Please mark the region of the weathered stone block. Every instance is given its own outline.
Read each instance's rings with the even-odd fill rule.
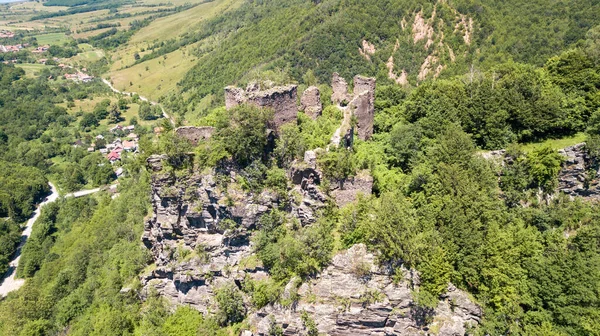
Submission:
[[[357,174],[357,176],[348,179],[343,183],[343,187],[333,190],[332,193],[337,205],[340,207],[353,202],[357,200],[359,194],[363,194],[365,196],[369,196],[372,192],[373,182],[373,178],[368,171],[362,171]]]
[[[302,96],[301,101],[301,108],[310,118],[315,119],[322,114],[322,103],[320,97],[320,92],[318,88],[313,85],[305,90]]]
[[[358,124],[358,135],[361,140],[366,140],[370,139],[373,134],[374,112],[374,107],[370,101],[370,94],[368,91],[364,91],[353,99],[350,105],[357,120]]]

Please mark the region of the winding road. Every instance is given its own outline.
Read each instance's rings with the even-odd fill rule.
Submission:
[[[51,194],[41,203],[38,206],[34,212],[33,216],[28,220],[21,237],[21,241],[15,253],[14,258],[9,265],[9,269],[5,275],[3,280],[0,285],[0,297],[4,297],[10,292],[17,290],[25,283],[25,279],[16,279],[15,277],[21,254],[22,249],[31,233],[33,225],[40,216],[42,207],[47,204],[54,202],[59,198],[59,194],[55,186],[49,182],[49,185],[51,189]],[[68,194],[64,197],[79,197],[91,194],[100,191],[100,187],[95,189],[84,190]]]
[[[152,105],[158,105],[161,109],[164,118],[167,118],[175,127],[175,123],[173,119],[166,113],[165,109],[161,105],[156,102],[149,100],[149,99],[138,94],[140,100],[147,102],[148,102]],[[103,78],[102,77],[102,82],[108,86],[113,92],[131,97],[132,96],[136,94],[135,92],[129,92],[121,91],[117,89],[107,80]]]

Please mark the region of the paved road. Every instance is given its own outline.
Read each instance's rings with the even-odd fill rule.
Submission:
[[[74,198],[80,197],[91,194],[97,192],[101,190],[100,188],[94,188],[96,189],[83,190],[71,193],[65,195],[65,197],[76,197]]]
[[[10,262],[9,267],[4,279],[0,285],[0,297],[4,297],[10,292],[17,290],[24,284],[25,279],[15,279],[16,270],[18,266],[22,249],[28,238],[31,234],[33,225],[39,217],[41,213],[41,208],[45,205],[53,202],[57,200],[59,196],[57,189],[53,184],[49,182],[49,185],[51,189],[51,194],[41,203],[38,206],[34,212],[33,216],[28,220],[21,237],[21,241],[15,253],[14,259]],[[79,197],[91,194],[100,191],[100,187],[95,189],[85,190],[72,193],[66,195],[66,197]]]
[[[173,119],[168,115],[162,105],[158,104],[157,102],[151,101],[149,99],[138,94],[140,100],[148,102],[153,105],[158,105],[161,109],[163,116],[169,120],[174,126],[176,124],[175,123]],[[121,91],[117,89],[107,80],[103,78],[102,77],[102,82],[108,86],[109,86],[112,91],[123,95],[132,96],[137,93],[133,92],[129,92]]]

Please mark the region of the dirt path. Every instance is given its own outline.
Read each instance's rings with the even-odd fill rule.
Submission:
[[[25,279],[16,279],[15,277],[21,254],[22,249],[31,234],[33,225],[39,217],[41,213],[41,208],[45,205],[53,202],[57,200],[59,196],[59,194],[55,186],[49,182],[49,185],[51,189],[51,194],[41,203],[38,206],[34,212],[33,216],[28,220],[21,237],[21,241],[15,253],[14,258],[9,265],[9,269],[5,275],[4,279],[0,285],[0,297],[4,297],[10,292],[17,290],[25,283]],[[95,189],[85,190],[72,193],[66,195],[66,197],[79,197],[91,194],[100,191],[100,187]]]
[[[175,123],[173,119],[168,115],[162,105],[158,104],[157,102],[151,101],[147,98],[140,95],[139,94],[139,99],[143,101],[148,102],[153,105],[158,105],[161,109],[163,116],[168,119],[171,123],[171,124],[175,125]],[[103,78],[102,77],[102,82],[108,86],[110,87],[110,88],[113,92],[128,96],[132,96],[137,93],[133,92],[129,92],[121,91],[117,89],[107,80]]]

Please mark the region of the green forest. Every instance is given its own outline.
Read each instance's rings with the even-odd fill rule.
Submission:
[[[336,254],[361,243],[377,256],[376,263],[390,268],[394,281],[403,277],[406,269],[419,271],[420,289],[410,294],[427,322],[451,282],[484,310],[481,322],[468,335],[600,335],[600,205],[597,201],[571,196],[557,191],[561,169],[567,164],[552,141],[575,138],[584,140],[586,188],[597,182],[600,162],[600,8],[598,1],[521,1],[457,0],[453,1],[359,0],[248,0],[192,27],[183,35],[165,42],[149,41],[133,65],[161,58],[178,49],[195,44],[190,52],[199,60],[160,102],[175,115],[175,122],[162,118],[161,108],[134,95],[116,95],[97,79],[85,84],[60,79],[60,70],[49,67],[30,77],[20,66],[0,63],[0,275],[5,273],[21,239],[23,225],[50,191],[48,181],[55,183],[62,194],[115,183],[115,194],[105,191],[79,198],[64,197],[44,206],[22,253],[16,276],[26,279],[24,286],[0,299],[0,335],[144,335],[155,336],[236,335],[252,327],[249,316],[268,305],[294,306],[300,297],[286,294],[289,283],[301,284],[318,278]],[[151,185],[157,181],[145,159],[164,154],[165,180],[213,173],[215,188],[236,188],[255,197],[268,193],[279,205],[258,217],[249,230],[253,259],[269,274],[266,280],[237,279],[214,290],[215,309],[206,315],[186,304],[174,307],[162,296],[152,291],[142,298],[141,275],[155,270],[152,253],[141,241],[145,223],[153,219]],[[297,119],[272,133],[274,111],[246,104],[225,110],[222,89],[229,84],[242,87],[254,81],[297,84],[299,94],[312,85],[319,87],[324,111],[316,120],[299,111]],[[318,190],[331,198],[331,190],[366,172],[373,178],[372,193],[342,207],[328,200],[310,225],[303,226],[289,211],[300,202],[292,191],[290,172],[306,153],[317,148],[316,166],[323,178]],[[357,74],[376,77],[374,135],[366,142],[355,137],[352,146],[329,146],[330,139],[344,118],[343,111],[331,103],[331,76],[335,71],[349,80]],[[195,6],[187,3],[133,22],[124,30],[108,25],[103,33],[78,40],[109,53],[126,46],[132,37],[164,14],[183,12]],[[139,151],[112,165],[101,152],[86,150],[91,143],[103,146],[126,133],[106,131],[123,120],[135,104],[138,109],[130,123],[139,138]],[[70,10],[39,14],[50,17],[88,12],[87,7],[117,8],[122,2],[50,0],[44,6],[69,6]],[[175,135],[173,128],[193,124],[215,127],[211,137],[195,144]],[[432,26],[431,41],[415,39],[411,29],[417,16]],[[442,70],[438,75],[419,76],[425,59],[435,56]],[[304,311],[302,335],[319,335],[315,321]],[[76,42],[52,50],[61,58],[78,54]],[[239,230],[242,225],[228,217],[217,223],[224,232]],[[484,157],[490,150],[504,150],[501,165]],[[408,81],[402,85],[389,75],[405,69]],[[269,326],[269,335],[284,335],[275,319]],[[109,67],[110,59],[101,59],[92,70],[101,72]],[[211,263],[203,247],[188,253]],[[362,41],[370,42],[376,51],[367,54]],[[84,99],[90,106],[72,112]],[[117,179],[115,168],[127,172]],[[185,258],[180,250],[169,252]]]

